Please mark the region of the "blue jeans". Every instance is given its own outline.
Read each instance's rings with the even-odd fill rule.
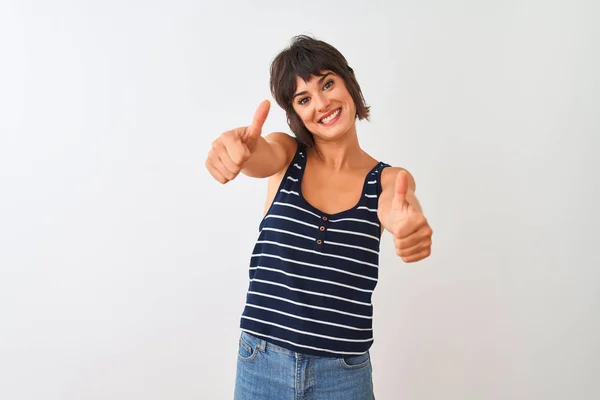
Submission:
[[[293,352],[256,337],[246,332],[240,334],[234,400],[374,400],[372,377],[372,369],[369,352],[362,355],[339,358],[320,357]]]

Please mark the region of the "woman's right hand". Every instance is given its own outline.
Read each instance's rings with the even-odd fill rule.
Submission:
[[[264,100],[259,106],[256,111],[251,125],[234,129],[221,134],[212,144],[212,148],[209,153],[206,160],[205,165],[212,176],[219,182],[224,184],[234,179],[242,170],[244,166],[252,156],[256,150],[261,139],[262,128],[270,109],[270,101]]]

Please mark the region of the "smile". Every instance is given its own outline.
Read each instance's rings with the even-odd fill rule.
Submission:
[[[319,123],[325,125],[330,125],[334,123],[338,120],[341,113],[341,108],[339,108],[329,114],[325,117],[320,120]]]

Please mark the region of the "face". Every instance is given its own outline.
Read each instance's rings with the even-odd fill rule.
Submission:
[[[340,137],[355,129],[355,122],[356,108],[353,100],[342,78],[329,71],[324,71],[324,76],[314,76],[307,82],[298,77],[296,82],[297,86],[292,106],[306,127],[314,136],[316,140],[332,140]]]

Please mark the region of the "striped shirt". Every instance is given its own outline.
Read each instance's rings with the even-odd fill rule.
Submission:
[[[299,144],[293,160],[288,167],[271,206],[260,224],[259,235],[251,257],[249,271],[249,286],[240,323],[241,329],[258,337],[295,352],[328,357],[340,357],[365,353],[373,343],[372,320],[373,316],[372,295],[377,283],[381,226],[377,214],[378,198],[381,191],[380,177],[382,169],[390,165],[380,162],[366,175],[359,202],[352,208],[335,214],[327,214],[315,208],[303,198],[301,186],[306,160],[306,149]]]

